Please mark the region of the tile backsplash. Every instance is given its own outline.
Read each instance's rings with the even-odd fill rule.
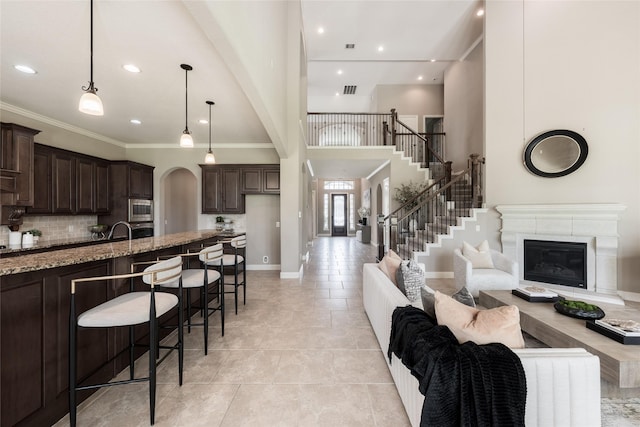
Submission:
[[[75,215],[73,216],[27,216],[23,217],[23,223],[18,230],[23,232],[33,229],[39,229],[42,233],[41,239],[43,243],[49,240],[70,239],[90,237],[91,233],[88,230],[88,226],[97,224],[97,215]],[[0,245],[7,245],[9,241],[9,235],[10,229],[6,226],[0,226]]]

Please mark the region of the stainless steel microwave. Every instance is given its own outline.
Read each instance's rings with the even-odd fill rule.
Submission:
[[[146,222],[153,221],[153,200],[141,199],[129,199],[128,204],[128,222]]]

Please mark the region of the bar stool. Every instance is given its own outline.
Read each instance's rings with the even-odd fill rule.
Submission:
[[[210,267],[222,269],[223,248],[223,244],[217,244],[212,246],[206,247],[198,252],[181,254],[182,257],[189,257],[198,256],[204,268],[187,268],[182,271],[182,288],[187,290],[187,327],[189,333],[192,326],[204,326],[204,350],[206,356],[208,353],[208,329],[209,323],[208,319],[210,315],[217,311],[221,312],[221,320],[222,336],[224,336],[224,278],[217,270],[208,268]],[[200,288],[200,304],[199,308],[204,319],[202,323],[192,323],[191,318],[191,288]],[[209,288],[212,283],[217,283],[215,294],[219,301],[216,307],[209,307]],[[160,285],[165,288],[170,288],[177,289],[177,283],[172,283]],[[182,293],[178,292],[180,310],[184,310],[182,299]]]
[[[181,293],[182,259],[179,255],[170,259],[155,263],[140,272],[134,272],[135,264],[131,265],[131,273],[117,275],[72,279],[71,284],[69,328],[69,409],[70,425],[74,427],[76,423],[76,395],[78,391],[110,386],[149,381],[150,425],[155,423],[156,368],[166,357],[157,362],[156,357],[158,351],[157,322],[158,318],[178,305],[179,300],[176,295],[163,292],[156,292],[156,286],[176,282]],[[108,383],[78,386],[77,379],[77,328],[107,328],[129,326],[129,336],[130,376],[128,380],[116,381]],[[130,279],[130,292],[118,296],[77,315],[75,296],[77,287],[85,283],[121,279]],[[149,377],[135,378],[134,369],[134,341],[133,326],[149,322]],[[178,341],[174,346],[164,348],[179,349],[179,367],[180,385],[182,385],[183,356],[182,335],[182,328],[179,328]],[[141,276],[143,282],[149,286],[149,291],[133,291],[134,279]],[[179,318],[182,319],[182,310],[179,310]]]
[[[238,310],[238,287],[243,286],[243,305],[246,304],[246,235],[242,235],[233,238],[225,243],[229,243],[234,253],[223,255],[223,263],[225,267],[233,267],[234,273],[234,283],[227,283],[234,286],[233,292],[229,291],[224,293],[234,293],[235,299],[235,313],[237,316]],[[239,273],[242,273],[242,281],[239,281]]]

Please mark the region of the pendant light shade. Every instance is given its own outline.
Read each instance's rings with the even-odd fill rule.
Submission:
[[[95,87],[93,79],[93,0],[91,0],[90,13],[90,79],[88,87],[81,87],[85,92],[80,99],[79,104],[79,111],[83,113],[91,115],[102,116],[104,113],[102,102],[97,94],[98,89]]]
[[[207,152],[205,156],[205,163],[208,164],[213,164],[216,162],[215,157],[212,151],[211,144],[211,130],[212,126],[211,119],[211,108],[215,103],[212,101],[205,101],[207,102],[205,103],[209,105],[209,147]]]
[[[186,64],[181,64],[180,66],[185,72],[185,128],[180,139],[180,146],[189,148],[194,146],[194,142],[188,127],[188,72],[193,69],[190,65]]]

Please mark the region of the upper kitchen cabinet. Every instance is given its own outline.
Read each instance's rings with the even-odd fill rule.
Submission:
[[[128,162],[129,186],[129,198],[153,199],[153,167],[137,163]]]
[[[260,165],[228,164],[226,165],[199,165],[202,169],[202,213],[216,214],[221,213],[245,213],[244,195],[259,194],[279,194],[280,188],[279,165]]]
[[[263,193],[278,194],[280,193],[280,172],[279,168],[265,167],[263,170],[263,188],[262,186]]]
[[[279,194],[280,190],[280,173],[279,166],[275,165],[236,165],[240,168],[242,176],[242,194]]]
[[[130,161],[111,161],[109,164],[109,206],[110,210],[108,214],[100,215],[98,219],[99,223],[113,224],[119,221],[129,221],[129,199],[153,199],[153,173],[154,167]]]
[[[109,213],[110,207],[109,193],[110,189],[109,176],[109,162],[106,160],[39,144],[34,144],[34,169],[33,173],[35,198],[33,205],[27,209],[27,213],[32,214],[102,214]]]
[[[241,170],[233,165],[200,165],[202,169],[202,213],[244,213],[244,199],[241,190],[241,185],[242,179]]]
[[[1,123],[0,172],[0,200],[3,205],[28,206],[33,205],[34,197],[33,165],[34,159],[34,138],[40,131],[11,123]]]

